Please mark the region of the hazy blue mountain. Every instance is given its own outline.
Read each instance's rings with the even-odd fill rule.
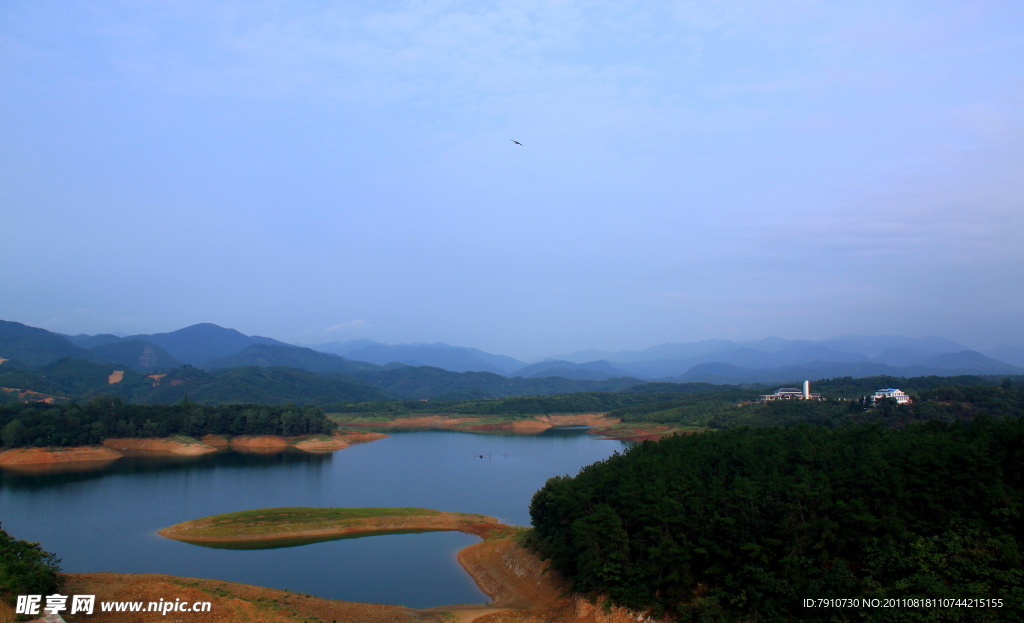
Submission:
[[[1000,361],[1005,361],[1020,366],[1024,366],[1024,345],[1020,344],[1005,344],[993,348],[985,349],[985,354]]]
[[[382,365],[393,362],[397,362],[412,366],[432,366],[455,372],[491,372],[507,375],[523,367],[525,363],[510,357],[492,354],[475,348],[457,347],[442,343],[425,344],[402,344],[392,345],[379,343],[368,340],[357,340],[349,342],[337,342],[318,345],[315,349],[344,356],[350,359],[368,362]]]
[[[88,349],[94,354],[96,359],[124,365],[132,369],[140,371],[149,371],[159,369],[178,367],[181,363],[162,348],[147,341],[136,339],[125,339],[92,347]]]
[[[565,378],[576,379],[604,380],[616,377],[622,377],[631,376],[627,372],[610,364],[606,361],[595,361],[583,363],[575,363],[567,361],[547,360],[526,366],[514,372],[512,376],[532,378],[548,376],[557,376]]]
[[[964,350],[959,352],[940,354],[929,359],[922,365],[951,370],[971,370],[981,374],[1019,374],[1024,373],[1024,368],[1011,364],[993,359],[973,350]]]
[[[31,365],[41,365],[67,357],[86,359],[94,359],[94,354],[87,350],[79,347],[63,336],[40,328],[31,327],[20,323],[0,320],[0,358],[19,361]]]
[[[849,335],[825,339],[819,342],[822,346],[835,350],[862,354],[872,359],[878,359],[882,353],[902,350],[915,351],[932,356],[943,353],[967,350],[966,346],[945,338],[937,337],[908,338],[903,336],[890,335],[886,336],[871,336]]]
[[[941,355],[928,361],[929,365],[893,366],[875,362],[830,362],[818,361],[792,365],[757,369],[739,367],[728,363],[715,362],[698,364],[679,377],[663,380],[681,382],[738,383],[774,383],[850,376],[856,378],[885,375],[895,377],[934,376],[949,376],[979,374],[1024,374],[1024,368],[993,360],[973,351],[965,351],[954,356]]]
[[[98,346],[102,346],[122,341],[124,338],[111,334],[106,334],[92,335],[81,334],[72,336],[66,335],[62,336],[81,348],[90,349]]]
[[[381,366],[361,361],[353,361],[337,355],[317,351],[309,348],[277,344],[252,344],[240,352],[210,361],[203,367],[208,369],[229,368],[248,366],[271,367],[292,367],[318,373],[349,373],[361,371],[381,370]]]
[[[366,338],[360,339],[344,341],[337,341],[319,344],[315,344],[305,345],[311,348],[323,352],[335,354],[342,356],[347,356],[349,352],[353,351],[366,346],[372,346],[381,345],[381,343]]]
[[[659,360],[669,360],[688,359],[711,353],[726,352],[737,348],[736,343],[730,340],[706,340],[692,343],[668,343],[655,345],[643,350],[605,351],[590,349],[577,351],[571,354],[552,357],[552,359],[581,363],[598,360],[605,360],[616,363],[639,362],[647,362]]]
[[[181,362],[197,366],[202,366],[215,359],[238,353],[253,344],[272,344],[283,345],[283,343],[269,338],[257,336],[247,336],[236,330],[225,328],[209,323],[201,323],[168,333],[130,336],[124,339],[140,339],[160,346]]]
[[[694,366],[705,363],[726,363],[744,369],[776,368],[819,361],[857,363],[873,362],[895,366],[926,365],[931,358],[944,353],[965,351],[965,347],[950,340],[936,337],[910,338],[899,336],[865,336],[850,335],[822,340],[790,340],[776,337],[738,342],[727,340],[708,340],[690,343],[656,345],[640,351],[603,352],[599,351],[579,351],[562,359],[578,363],[584,358],[599,355],[616,367],[633,376],[650,379],[683,375]]]

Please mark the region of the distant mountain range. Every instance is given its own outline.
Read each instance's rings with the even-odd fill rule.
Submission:
[[[396,362],[412,366],[433,366],[456,372],[491,372],[508,376],[527,376],[516,372],[527,365],[523,362],[505,355],[495,355],[475,348],[457,347],[442,343],[428,343],[390,345],[363,339],[345,342],[334,342],[313,346],[317,350],[342,356],[351,359],[374,363],[381,365]]]
[[[9,321],[0,321],[0,359],[9,360],[4,371],[52,378],[39,369],[68,358],[141,374],[167,372],[187,366],[208,371],[199,385],[213,383],[208,395],[228,396],[217,383],[281,384],[269,376],[228,374],[239,369],[294,370],[335,379],[324,385],[305,377],[286,382],[333,392],[318,398],[344,400],[373,396],[377,398],[478,398],[566,391],[604,391],[646,381],[768,384],[837,377],[997,374],[1024,374],[1023,367],[988,357],[942,337],[912,338],[897,336],[847,336],[816,341],[773,338],[743,342],[720,340],[658,345],[639,351],[582,351],[530,364],[505,356],[441,343],[388,345],[368,340],[328,343],[306,348],[205,323],[166,333],[131,335],[63,335]],[[167,387],[155,393],[141,385],[138,401],[151,394],[169,397]],[[290,394],[281,386],[263,398],[285,400]],[[29,390],[47,384],[37,379],[29,386],[5,385]],[[94,383],[89,391],[103,390]],[[94,367],[96,378],[105,377]],[[126,392],[127,383],[116,388]]]
[[[492,372],[452,371],[430,366],[389,362],[383,366],[242,333],[210,324],[200,324],[169,333],[120,337],[108,334],[66,336],[14,322],[0,321],[0,387],[64,398],[86,399],[98,395],[114,395],[133,402],[150,403],[176,402],[184,398],[207,403],[236,402],[282,403],[295,402],[324,404],[402,399],[465,399],[584,392],[618,391],[642,383],[636,377],[600,380],[553,377],[538,378],[512,378]],[[461,350],[496,361],[515,360],[468,349],[429,344],[426,351],[455,359]],[[1,391],[0,402],[9,401],[17,392]]]
[[[588,368],[594,364],[589,358],[598,357],[608,373],[671,381],[725,379],[719,382],[756,382],[767,383],[804,378],[814,379],[841,376],[863,377],[884,374],[897,376],[979,374],[1022,374],[1024,368],[988,357],[953,341],[938,337],[910,338],[899,336],[845,336],[817,341],[774,338],[744,342],[717,340],[678,344],[662,344],[640,351],[581,351],[559,357],[561,369],[568,362]]]

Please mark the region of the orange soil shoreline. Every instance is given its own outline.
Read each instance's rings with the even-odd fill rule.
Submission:
[[[474,534],[484,539],[457,552],[457,561],[492,602],[486,605],[443,606],[424,610],[405,609],[400,612],[393,606],[321,601],[353,607],[386,609],[391,621],[405,621],[406,615],[417,621],[434,621],[437,614],[444,614],[443,620],[461,623],[634,623],[645,618],[621,608],[603,608],[578,595],[570,594],[570,585],[535,554],[517,543],[515,536],[521,529],[506,525],[489,516],[433,511],[437,514],[408,516],[382,516],[358,520],[358,524],[315,529],[248,535],[222,536],[189,536],[183,532],[209,527],[214,518],[203,518],[175,525],[157,532],[168,538],[194,542],[250,542],[376,532],[390,530],[453,530]],[[372,616],[362,615],[358,620],[373,621]]]
[[[174,436],[166,438],[110,438],[103,441],[102,445],[65,447],[16,448],[0,452],[0,467],[39,466],[73,463],[96,463],[113,461],[126,455],[179,456],[195,456],[210,453],[229,448],[242,451],[267,452],[278,452],[290,448],[312,453],[325,453],[346,448],[353,443],[363,443],[387,437],[384,433],[350,431],[331,435],[287,437],[273,436],[207,436],[197,440],[181,436]]]
[[[528,433],[539,433],[554,427],[565,426],[606,426],[620,422],[613,418],[606,418],[604,413],[580,413],[582,414],[541,415],[530,418],[518,419],[510,419],[506,422],[476,423],[488,418],[484,416],[461,416],[437,414],[396,418],[381,422],[344,422],[344,414],[333,414],[339,416],[344,426],[355,427],[386,427],[458,430],[474,432],[505,431]]]
[[[0,466],[12,466],[47,463],[86,462],[104,462],[119,459],[123,454],[109,448],[101,446],[80,446],[64,448],[16,448],[0,452]]]
[[[537,434],[554,427],[575,426],[593,426],[589,433],[605,439],[634,442],[653,441],[676,434],[690,434],[700,431],[683,429],[671,424],[641,422],[626,424],[615,418],[608,418],[606,413],[581,413],[577,414],[562,414],[540,415],[524,419],[510,419],[506,422],[477,423],[487,419],[494,419],[486,416],[462,416],[438,414],[394,418],[378,422],[347,421],[346,414],[332,414],[341,425],[351,427],[384,428],[411,428],[453,430],[468,432],[508,432],[526,434]]]
[[[199,623],[235,623],[242,620],[257,623],[305,623],[309,621],[344,621],[366,623],[634,623],[653,620],[617,606],[607,609],[579,595],[569,593],[569,585],[533,553],[519,545],[509,536],[472,544],[458,552],[458,561],[478,586],[492,601],[488,604],[448,605],[422,609],[399,606],[324,599],[300,593],[231,582],[156,574],[87,573],[62,574],[66,581],[64,594],[95,594],[97,601],[153,601],[178,599],[189,602],[208,601],[213,604],[210,612],[190,613],[187,620]],[[69,623],[145,623],[170,620],[158,612],[118,613],[96,611],[93,615],[80,618],[64,616]],[[7,622],[4,611],[0,606],[0,621]]]

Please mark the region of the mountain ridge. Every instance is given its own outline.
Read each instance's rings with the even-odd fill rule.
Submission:
[[[794,375],[816,378],[831,376],[889,374],[897,377],[921,374],[1017,374],[1024,368],[988,356],[941,337],[864,336],[849,335],[817,340],[791,340],[774,337],[742,342],[715,339],[688,343],[663,343],[638,351],[576,351],[576,359],[602,354],[631,361],[617,361],[607,357],[593,360],[551,359],[528,364],[510,357],[443,343],[385,344],[365,339],[324,344],[311,349],[260,336],[248,336],[236,330],[204,322],[168,333],[140,334],[122,337],[112,334],[66,336],[11,321],[0,321],[0,357],[37,367],[67,357],[91,361],[115,363],[139,371],[170,369],[185,364],[207,369],[249,367],[291,367],[319,373],[361,374],[404,366],[437,368],[456,373],[484,372],[509,377],[540,378],[555,377],[579,381],[603,381],[623,377],[652,381],[703,378],[743,378],[772,379]]]

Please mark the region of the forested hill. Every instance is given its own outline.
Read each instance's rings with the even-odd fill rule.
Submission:
[[[0,406],[0,447],[32,446],[74,446],[100,443],[110,437],[166,437],[172,435],[201,436],[209,434],[240,435],[279,435],[289,436],[330,434],[336,427],[320,409],[311,405],[299,407],[294,405],[279,406],[244,404],[205,406],[186,401],[171,405],[139,405],[127,404],[117,399],[100,397],[81,404],[50,405],[41,403]]]
[[[0,363],[0,387],[34,392],[59,399],[86,399],[100,395],[116,396],[126,401],[145,404],[174,403],[186,397],[203,404],[246,402],[270,404],[299,403],[353,403],[394,399],[420,400],[429,399],[461,400],[524,395],[539,395],[594,391],[617,391],[636,385],[638,379],[581,380],[553,377],[530,379],[504,377],[496,374],[472,372],[458,373],[430,367],[397,366],[393,368],[353,369],[350,374],[331,373],[319,374],[298,368],[250,366],[226,369],[204,370],[187,366],[148,373],[135,372],[122,366],[75,359],[65,359],[35,367],[8,361]],[[0,392],[0,402],[17,400],[18,392]]]
[[[1024,542],[1024,422],[1018,417],[997,421],[981,417],[968,426],[935,422],[914,425],[903,431],[881,426],[743,428],[643,443],[582,470],[577,477],[554,477],[533,497],[534,546],[580,591],[609,597],[618,604],[672,614],[685,621],[1019,621],[1024,608],[1024,566],[1020,552]],[[804,608],[804,597],[878,599],[1001,599],[1001,608]]]
[[[72,359],[66,359],[35,369],[21,369],[6,362],[0,365],[0,387],[29,390],[60,398],[86,400],[96,396],[113,396],[128,402],[147,404],[176,403],[186,398],[202,404],[243,403],[277,404],[330,402],[341,399],[362,401],[383,399],[388,396],[359,378],[340,375],[321,375],[297,369],[248,367],[212,372],[189,367],[171,369],[166,372],[148,375],[121,369],[111,365]],[[14,392],[2,392],[10,399]]]

